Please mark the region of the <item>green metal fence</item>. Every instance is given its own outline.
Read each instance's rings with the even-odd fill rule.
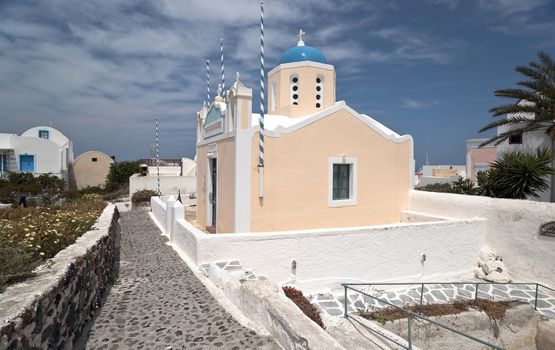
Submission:
[[[456,285],[474,285],[475,289],[474,300],[477,300],[480,292],[479,287],[482,285],[518,285],[535,286],[534,309],[537,309],[538,295],[541,288],[555,292],[555,289],[551,288],[539,283],[506,283],[484,282],[409,282],[387,283],[345,283],[341,284],[344,288],[344,316],[349,319],[348,308],[348,289],[371,298],[382,304],[392,307],[399,310],[405,314],[407,318],[407,345],[401,343],[394,339],[367,327],[356,319],[350,318],[360,324],[370,331],[381,336],[405,349],[413,350],[412,323],[413,319],[419,319],[482,344],[490,347],[493,349],[498,349],[503,350],[503,348],[446,325],[430,319],[424,316],[422,312],[424,289],[425,285],[441,285],[445,284]],[[376,286],[413,286],[416,285],[420,286],[419,313],[416,313],[387,301],[352,287],[355,286],[371,287]]]

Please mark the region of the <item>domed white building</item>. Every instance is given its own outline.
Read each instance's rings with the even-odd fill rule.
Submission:
[[[58,176],[68,182],[69,166],[73,161],[74,155],[72,142],[62,133],[58,130],[54,128],[46,126],[39,126],[27,130],[19,136],[16,134],[0,133],[0,176],[6,175],[9,172],[26,172],[35,175],[39,175],[49,173]]]
[[[197,145],[197,223],[212,233],[270,231],[363,226],[401,222],[401,212],[407,209],[414,170],[413,141],[410,135],[401,136],[367,115],[361,114],[351,108],[343,101],[336,101],[336,70],[318,49],[305,45],[301,37],[297,45],[284,53],[277,66],[267,73],[267,113],[262,124],[260,115],[252,112],[252,90],[241,82],[239,75],[231,88],[197,113],[198,128]],[[260,141],[261,124],[264,125],[263,142]]]

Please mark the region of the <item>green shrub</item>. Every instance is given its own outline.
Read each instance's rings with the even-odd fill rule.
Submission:
[[[322,328],[325,328],[319,312],[317,308],[308,301],[301,291],[293,287],[285,286],[283,290],[286,296],[290,299],[300,308],[303,313]]]
[[[65,187],[65,181],[51,174],[45,174],[35,177],[29,173],[10,173],[7,179],[0,180],[0,202],[17,204],[19,200],[20,196],[34,195],[42,197],[45,202],[50,202],[60,195],[63,191]]]
[[[491,168],[484,174],[480,175],[479,182],[482,188],[481,194],[501,198],[524,199],[528,197],[539,197],[538,193],[548,189],[549,185],[548,176],[554,173],[554,169],[550,167],[553,155],[549,149],[538,149],[535,154],[531,154],[517,151],[504,153],[498,160],[491,164]]]
[[[156,192],[151,190],[140,190],[142,191],[138,191],[133,194],[131,200],[133,204],[139,204],[150,203],[150,201],[151,197],[156,196]]]
[[[420,187],[416,187],[415,189],[424,191],[435,192],[445,192],[450,193],[451,191],[451,184],[447,183],[433,183],[435,184],[430,184]]]
[[[469,179],[466,179],[460,176],[459,176],[457,180],[453,183],[451,184],[451,188],[450,192],[452,193],[463,194],[467,194],[471,195],[476,193],[475,185],[473,181]]]
[[[117,189],[129,183],[129,177],[136,173],[140,172],[140,161],[123,161],[125,162],[112,163],[107,177],[106,188],[107,190],[112,191]]]

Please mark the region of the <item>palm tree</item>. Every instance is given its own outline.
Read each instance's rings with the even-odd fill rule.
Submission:
[[[545,52],[538,53],[539,62],[530,62],[528,66],[517,66],[515,70],[529,78],[516,84],[523,88],[495,90],[495,96],[516,99],[515,103],[507,104],[495,107],[490,110],[494,117],[507,115],[507,117],[488,124],[479,131],[482,132],[502,126],[509,126],[508,130],[492,137],[480,145],[480,147],[493,143],[497,146],[512,136],[539,130],[545,132],[551,140],[551,149],[555,151],[555,61]],[[551,175],[551,201],[555,201],[555,175]]]
[[[503,198],[524,199],[530,197],[539,197],[538,193],[549,188],[549,184],[545,177],[554,173],[550,165],[553,155],[551,151],[546,148],[536,150],[536,154],[530,154],[518,151],[508,152],[502,155],[500,159],[491,164],[491,168],[485,172],[479,174],[479,187],[477,192],[482,195],[493,197]]]

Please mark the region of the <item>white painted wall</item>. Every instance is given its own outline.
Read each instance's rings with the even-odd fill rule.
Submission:
[[[487,219],[485,225],[473,233],[477,235],[477,239],[482,240],[484,235],[487,244],[498,254],[502,256],[510,274],[514,280],[544,283],[549,286],[555,286],[555,237],[539,236],[539,228],[541,224],[555,220],[555,204],[523,200],[499,199],[485,197],[418,191],[411,191],[409,199],[409,210],[460,219],[464,218],[479,217]]]
[[[196,161],[188,158],[182,158],[181,161],[182,164],[181,169],[181,175],[184,176],[196,176]]]
[[[408,223],[359,228],[255,233],[205,234],[184,220],[178,220],[170,239],[196,264],[221,261],[238,260],[248,269],[253,269],[255,273],[265,275],[276,282],[292,284],[291,262],[294,258],[297,262],[296,285],[302,285],[304,290],[318,290],[332,286],[338,288],[340,283],[348,281],[431,280],[438,276],[471,276],[480,249],[485,243],[485,222],[481,219],[471,219],[420,223]],[[153,215],[163,228],[165,217],[162,213],[162,201],[154,196],[152,200]],[[421,253],[427,254],[427,260],[423,265],[420,261]]]
[[[532,131],[524,133],[522,137],[522,144],[509,144],[509,140],[506,140],[497,146],[497,158],[500,158],[501,155],[509,151],[519,151],[534,154],[538,148],[546,148],[553,150],[553,144],[551,140],[545,132],[541,130]],[[551,190],[551,186],[555,186],[555,176],[549,176],[548,180],[550,184],[550,188],[539,194],[539,198],[529,198],[529,199],[542,201],[544,202],[555,201],[555,198],[551,199]],[[519,124],[509,126],[505,125],[497,127],[497,136],[511,129],[515,129],[523,126],[523,123]],[[507,115],[507,118],[517,117],[534,118],[534,113],[512,113]],[[533,103],[525,100],[522,100],[517,103],[522,106],[533,105]],[[551,166],[555,168],[555,157]]]
[[[63,170],[67,170],[67,164],[63,155],[64,149],[55,143],[45,139],[26,137],[14,137],[12,142],[19,170],[19,156],[25,154],[34,155],[35,165],[35,174],[51,173],[55,175],[61,176]]]
[[[180,176],[181,174],[181,170],[182,170],[180,166],[160,166],[159,168],[159,172],[161,176]],[[148,166],[147,172],[148,171],[148,176],[157,176],[158,172],[158,170],[156,166]]]
[[[183,197],[187,197],[189,193],[196,193],[196,176],[170,176],[160,176],[160,185],[162,194],[172,194],[177,195],[178,191],[180,191]],[[140,176],[137,174],[133,174],[130,178],[129,196],[131,197],[136,191],[147,189],[155,191],[157,190],[157,176]]]
[[[49,140],[55,143],[60,146],[66,146],[71,142],[68,138],[58,130],[54,128],[46,126],[37,126],[39,127],[34,127],[27,130],[20,135],[24,137],[39,138],[39,130],[45,130],[49,131]]]

